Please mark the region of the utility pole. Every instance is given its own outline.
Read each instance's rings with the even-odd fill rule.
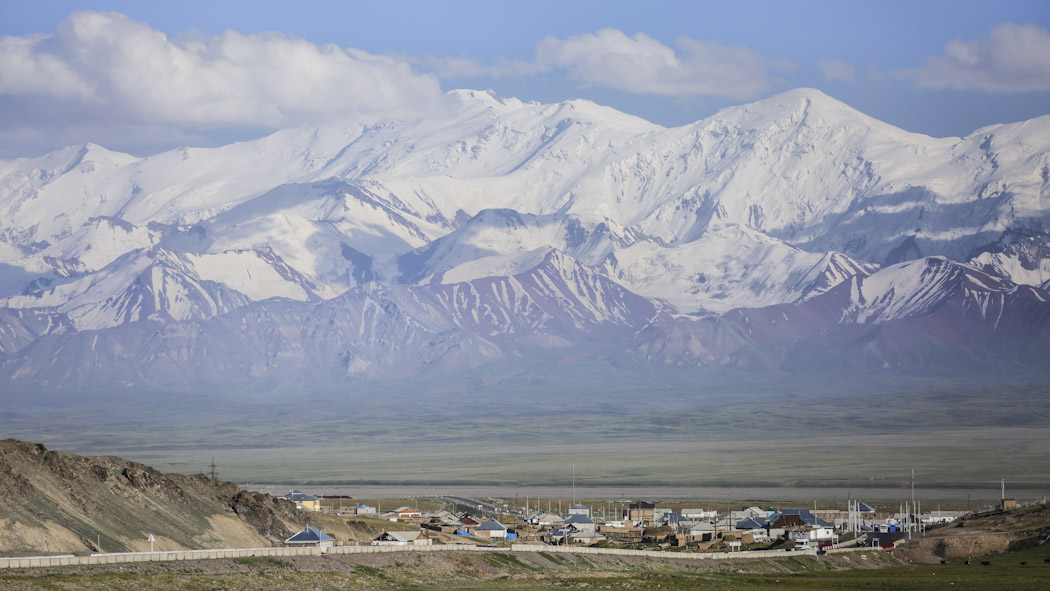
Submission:
[[[910,525],[909,530],[909,541],[912,537],[912,533],[911,533],[915,526],[915,522],[913,513],[915,509],[915,498],[914,487],[915,483],[914,476],[914,468],[911,471],[911,504],[909,512],[908,511]]]
[[[210,468],[210,479],[215,483],[217,483],[217,476],[218,474],[216,470],[217,466],[215,462],[215,458],[212,457]]]
[[[851,533],[855,533],[854,524],[853,508],[853,504],[852,499],[847,498],[847,531]]]

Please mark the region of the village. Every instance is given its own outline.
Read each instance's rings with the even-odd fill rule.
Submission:
[[[682,503],[661,504],[647,501],[590,502],[561,501],[525,501],[524,505],[501,499],[476,500],[462,497],[426,498],[427,504],[437,508],[425,510],[410,504],[383,511],[380,504],[356,503],[346,496],[313,496],[294,489],[283,497],[305,512],[325,513],[392,525],[379,531],[368,544],[375,546],[409,546],[447,544],[503,545],[520,544],[693,552],[727,552],[757,550],[817,550],[863,546],[888,548],[919,535],[929,526],[949,523],[968,511],[922,511],[920,504],[901,503],[899,511],[880,511],[863,501],[847,500],[845,509],[743,507],[714,509],[681,507]],[[362,543],[356,540],[338,540],[317,527],[311,526],[285,540],[283,545],[327,547]],[[1005,498],[1000,505],[1009,509],[1016,503]]]

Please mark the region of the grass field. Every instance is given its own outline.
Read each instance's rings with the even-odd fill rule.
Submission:
[[[905,563],[877,553],[832,557],[789,557],[766,560],[699,564],[667,560],[627,560],[615,557],[500,553],[480,556],[439,555],[423,556],[359,556],[344,560],[320,559],[282,559],[214,561],[170,565],[156,564],[129,566],[123,572],[110,569],[72,573],[59,571],[0,573],[0,587],[8,591],[68,590],[72,591],[107,590],[264,591],[284,589],[336,590],[359,589],[421,590],[438,588],[466,591],[576,589],[729,589],[740,591],[777,589],[820,590],[868,590],[872,589],[923,590],[993,589],[1026,591],[1050,588],[1050,564],[1043,563],[1050,549],[1037,547],[1015,553],[988,557],[989,566],[981,566],[978,560],[967,566],[960,559],[945,565]]]

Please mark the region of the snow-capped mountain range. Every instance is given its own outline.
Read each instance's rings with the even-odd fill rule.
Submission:
[[[1050,372],[1050,116],[980,129],[963,138],[933,138],[891,127],[815,90],[797,89],[670,130],[583,100],[544,106],[470,90],[449,92],[447,117],[414,121],[340,121],[217,148],[185,148],[140,159],[90,144],[0,164],[0,380],[29,388],[120,385],[179,389],[194,384],[247,384],[305,375],[331,385],[345,379],[480,368],[492,362],[537,366],[555,359],[626,357],[646,367],[758,367],[767,372],[802,370],[824,357],[866,371],[937,370],[958,366],[989,372]]]

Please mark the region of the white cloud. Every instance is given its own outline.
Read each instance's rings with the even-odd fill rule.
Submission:
[[[818,64],[825,78],[832,80],[851,81],[855,80],[856,69],[852,64],[839,60],[823,60]]]
[[[35,100],[67,105],[76,112],[122,123],[165,124],[214,128],[256,126],[274,127],[349,115],[380,118],[413,116],[438,107],[443,96],[436,76],[416,72],[406,61],[333,45],[322,46],[277,34],[245,35],[230,31],[214,38],[188,37],[175,39],[118,13],[75,12],[51,35],[0,37],[0,96],[10,108],[32,111]]]
[[[583,34],[565,39],[548,37],[537,45],[536,62],[540,68],[565,70],[574,78],[587,84],[601,85],[637,94],[656,94],[680,97],[711,95],[738,98],[751,98],[769,87],[768,64],[761,54],[745,47],[720,45],[716,43],[685,38],[678,40],[676,50],[641,32],[631,38],[619,30],[604,29],[592,34]]]
[[[919,68],[902,71],[903,76],[914,79],[917,85],[930,88],[973,89],[996,92],[1050,91],[1050,31],[1031,25],[1018,25],[1007,23],[994,27],[986,36],[971,42],[953,41],[946,46],[942,55],[927,58]]]

